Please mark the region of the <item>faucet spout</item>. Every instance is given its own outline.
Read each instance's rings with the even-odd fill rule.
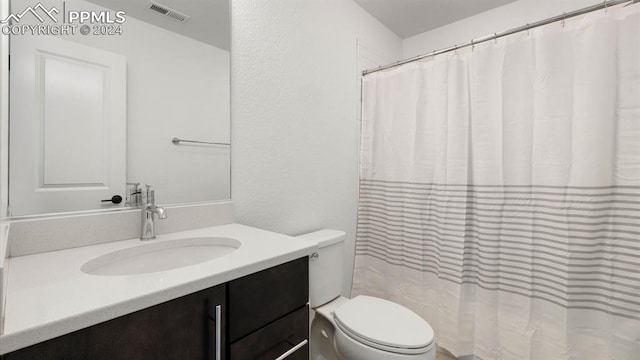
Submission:
[[[167,217],[165,209],[161,207],[155,206],[157,205],[153,205],[149,207],[148,210],[149,211],[157,215],[158,217],[158,219],[166,219]]]

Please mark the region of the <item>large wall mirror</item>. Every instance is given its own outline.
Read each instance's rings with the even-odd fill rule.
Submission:
[[[9,217],[69,212],[122,209],[132,205],[126,201],[134,183],[151,184],[155,190],[156,203],[161,205],[216,201],[230,198],[230,31],[229,0],[90,0],[43,1],[11,0],[11,14],[24,14],[12,23],[12,29],[18,27],[10,36],[11,59],[10,86]],[[27,25],[36,25],[50,34],[35,33]],[[186,141],[176,142],[175,137]]]

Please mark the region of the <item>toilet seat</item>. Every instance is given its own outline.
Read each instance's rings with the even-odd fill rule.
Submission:
[[[412,311],[398,304],[379,298],[367,296],[358,296],[335,309],[333,315],[337,328],[353,339],[379,350],[401,354],[420,354],[428,351],[433,343],[434,333],[429,324]]]

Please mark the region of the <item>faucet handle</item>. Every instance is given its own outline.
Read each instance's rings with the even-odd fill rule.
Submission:
[[[145,184],[146,190],[146,204],[150,205],[154,205],[155,203],[155,191],[153,190],[151,185],[147,184]]]
[[[142,205],[142,192],[140,188],[139,189],[140,183],[138,182],[127,182],[128,190],[127,198],[125,202],[125,206],[134,206],[136,207]]]
[[[141,189],[139,188],[140,184],[139,182],[127,182],[126,184],[129,190],[130,195],[131,194],[135,194],[135,193],[139,194],[141,193]]]

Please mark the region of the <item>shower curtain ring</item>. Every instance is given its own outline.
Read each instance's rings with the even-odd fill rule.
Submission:
[[[473,52],[475,47],[474,41],[473,38],[470,42],[471,46],[472,53]]]
[[[605,13],[608,12],[608,0],[604,0],[604,5]]]
[[[563,28],[565,27],[566,21],[566,13],[563,13],[562,21],[561,23]]]
[[[494,41],[496,45],[497,43],[497,33],[494,33]]]

